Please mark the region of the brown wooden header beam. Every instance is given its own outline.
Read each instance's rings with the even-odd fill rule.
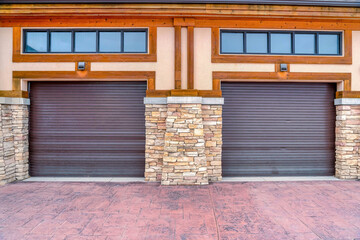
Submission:
[[[197,16],[208,17],[217,17],[226,16],[235,17],[244,16],[249,17],[253,16],[258,17],[281,17],[319,19],[358,19],[360,15],[358,8],[330,7],[289,6],[269,5],[248,5],[226,4],[3,4],[0,9],[0,16],[12,16],[16,17],[27,16],[61,16],[59,17],[69,16],[73,17],[80,16],[115,16],[119,17],[130,16],[160,16],[183,17],[193,17]]]

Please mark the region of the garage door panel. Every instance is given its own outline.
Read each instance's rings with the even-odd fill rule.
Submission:
[[[223,176],[314,176],[333,175],[335,158],[334,154],[335,110],[333,103],[335,92],[334,84],[312,83],[235,83],[222,82],[222,90],[225,103],[223,107],[223,152],[222,156],[223,168]]]
[[[144,176],[145,146],[145,124],[143,99],[146,89],[146,82],[37,82],[31,83],[30,90],[31,105],[30,114],[30,175],[35,176],[99,176],[140,177]]]

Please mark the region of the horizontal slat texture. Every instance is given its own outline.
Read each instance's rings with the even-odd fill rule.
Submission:
[[[30,82],[30,97],[31,101],[30,112],[30,175],[35,176],[89,176],[98,177],[102,176],[127,177],[143,177],[145,161],[145,123],[143,98],[146,90],[146,82]]]
[[[335,94],[335,84],[311,83],[238,83],[222,82],[222,89],[225,102],[223,109],[223,152],[222,156],[223,170],[223,176],[325,176],[334,174],[335,152],[334,148],[335,142],[335,108],[333,102]]]

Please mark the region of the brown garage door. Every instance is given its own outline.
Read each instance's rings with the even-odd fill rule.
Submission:
[[[223,108],[223,176],[325,176],[334,174],[335,152],[334,148],[335,140],[335,108],[333,102],[335,94],[335,84],[311,83],[231,83],[223,82],[222,87],[225,104]]]
[[[130,177],[144,177],[145,139],[145,126],[143,98],[146,90],[146,82],[31,82],[30,87],[30,175],[35,176],[107,176]]]

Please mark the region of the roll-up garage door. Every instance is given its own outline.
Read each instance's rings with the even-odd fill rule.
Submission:
[[[35,176],[89,176],[140,177],[144,176],[145,154],[145,123],[143,98],[146,91],[146,82],[31,82],[30,87],[30,175]]]
[[[238,83],[222,82],[222,89],[225,102],[223,109],[223,151],[222,156],[223,176],[319,176],[334,175],[335,151],[335,109],[333,101],[335,94],[335,84],[313,83]]]

